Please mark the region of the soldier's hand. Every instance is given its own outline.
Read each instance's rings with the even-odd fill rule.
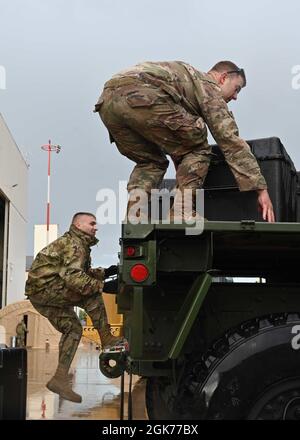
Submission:
[[[262,216],[264,220],[266,220],[271,223],[275,222],[275,217],[272,203],[267,190],[263,189],[264,190],[257,190],[258,196],[258,201],[259,209],[262,213]]]
[[[111,281],[106,281],[103,286],[103,292],[106,293],[116,293],[118,288],[118,280],[109,280]]]
[[[105,269],[104,268],[104,272],[105,278],[107,278],[113,275],[116,275],[118,272],[118,267],[115,265],[111,265],[111,266]]]

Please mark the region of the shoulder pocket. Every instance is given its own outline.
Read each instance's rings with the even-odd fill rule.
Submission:
[[[103,97],[101,96],[103,95],[101,95],[98,101],[95,106],[94,112],[96,113],[97,111],[98,113],[104,101]]]

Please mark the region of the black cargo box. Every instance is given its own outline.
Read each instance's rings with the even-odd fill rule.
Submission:
[[[0,420],[26,420],[26,401],[27,379],[27,353],[25,348],[0,348]]]
[[[296,200],[297,174],[293,163],[286,151],[279,138],[275,137],[247,141],[260,166],[262,173],[266,180],[268,186],[268,190],[273,204],[276,220],[280,222],[292,222],[296,221]],[[256,192],[239,192],[237,186],[236,182],[230,169],[226,162],[222,153],[218,146],[214,145],[213,150],[214,154],[204,186],[205,190],[205,217],[209,220],[238,220],[247,219],[262,220],[261,214],[257,211],[257,197]]]
[[[275,216],[277,222],[293,222],[297,221],[297,209],[299,209],[298,220],[300,222],[300,186],[299,189],[299,203],[297,208],[297,172],[291,159],[287,153],[279,138],[275,137],[247,141],[260,166],[262,173],[266,180],[270,196],[274,207]],[[257,208],[257,195],[256,191],[242,192],[239,191],[233,175],[229,167],[224,158],[223,154],[217,145],[212,145],[213,155],[208,174],[204,184],[205,194],[205,218],[209,220],[220,221],[229,221],[250,220],[263,221],[261,214]],[[161,188],[172,189],[175,185],[175,179],[165,179],[162,184]]]

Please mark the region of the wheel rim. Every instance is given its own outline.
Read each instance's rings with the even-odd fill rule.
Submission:
[[[253,420],[300,420],[300,379],[288,380],[273,385],[260,397],[250,412],[248,419]]]

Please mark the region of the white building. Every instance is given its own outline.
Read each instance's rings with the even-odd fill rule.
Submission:
[[[49,235],[47,232],[47,224],[41,225],[34,225],[34,256],[26,256],[26,264],[25,283],[28,278],[28,274],[31,267],[34,259],[39,252],[50,243],[55,240],[59,237],[59,229],[57,224],[53,224],[49,225]]]
[[[16,144],[1,114],[0,115],[0,309],[10,303],[24,299],[24,279],[26,252],[27,203],[28,170],[28,166]]]
[[[47,225],[43,224],[44,225],[35,225],[34,228],[34,258],[35,258],[38,252],[59,237],[59,229],[57,224],[53,224],[49,225],[49,235],[48,237],[47,230]]]

